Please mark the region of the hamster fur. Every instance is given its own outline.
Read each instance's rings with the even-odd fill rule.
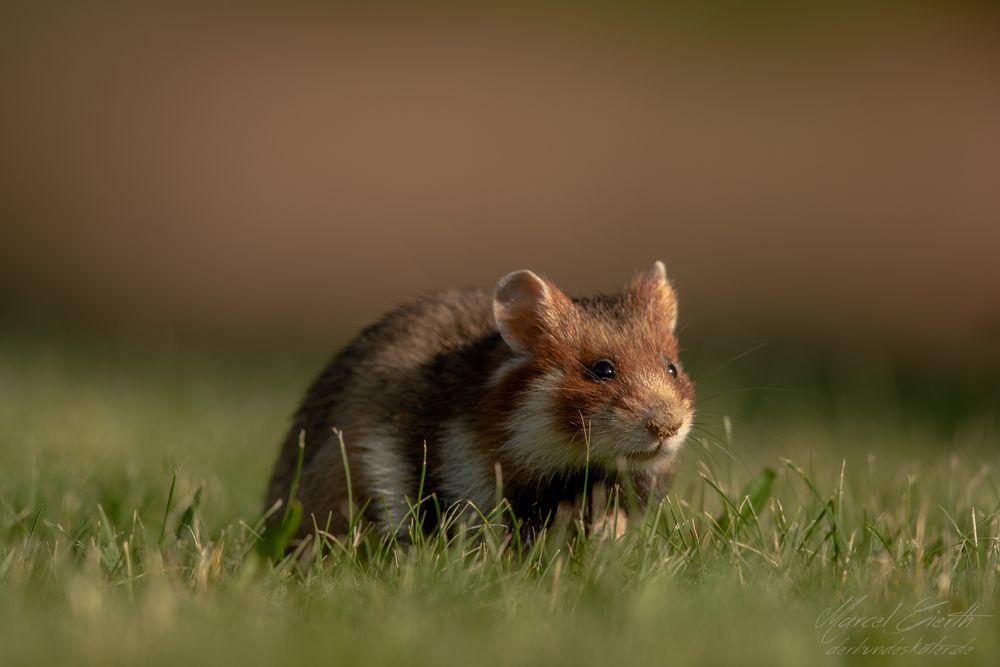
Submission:
[[[267,494],[268,506],[288,499],[301,437],[305,446],[297,496],[303,506],[302,536],[318,526],[336,534],[346,532],[349,516],[363,507],[365,517],[384,533],[404,534],[423,478],[423,498],[434,497],[443,510],[461,510],[471,503],[487,515],[502,494],[518,518],[537,528],[553,517],[559,505],[579,497],[586,475],[589,483],[631,489],[633,498],[643,503],[662,491],[693,421],[694,390],[678,359],[676,296],[660,261],[617,293],[581,298],[568,298],[551,282],[527,270],[503,276],[492,293],[481,290],[451,290],[428,296],[392,311],[364,331],[339,353],[312,384],[299,408],[276,461]],[[355,507],[349,509],[345,470],[337,430],[344,440]],[[431,528],[437,513],[429,510],[424,528]]]

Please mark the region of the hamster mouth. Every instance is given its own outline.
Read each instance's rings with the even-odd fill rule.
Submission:
[[[658,456],[663,448],[663,443],[658,441],[653,448],[646,450],[627,453],[626,457],[631,460],[636,461],[648,461]]]

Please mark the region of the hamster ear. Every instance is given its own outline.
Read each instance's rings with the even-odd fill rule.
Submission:
[[[529,270],[520,270],[509,274],[500,279],[494,291],[493,311],[497,326],[503,339],[516,353],[523,354],[536,348],[538,342],[558,319],[561,306],[569,300],[555,287]]]
[[[676,294],[667,277],[664,263],[657,260],[651,268],[637,277],[633,282],[633,288],[653,309],[657,316],[665,320],[670,332],[674,332],[677,322],[678,310]]]

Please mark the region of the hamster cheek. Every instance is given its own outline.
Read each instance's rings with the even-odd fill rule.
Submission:
[[[632,438],[632,429],[628,420],[623,418],[619,410],[608,404],[593,414],[590,421],[589,438],[591,458],[595,460],[601,460],[614,461],[621,453],[621,447],[628,444]]]
[[[591,383],[570,378],[563,378],[556,391],[555,400],[555,418],[570,428],[574,437],[579,437],[589,433],[592,429],[602,421],[600,415],[604,407],[605,400]]]

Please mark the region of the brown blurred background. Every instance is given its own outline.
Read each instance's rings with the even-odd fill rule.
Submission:
[[[75,3],[5,9],[0,34],[0,300],[75,313],[108,326],[257,341],[336,341],[389,307],[427,289],[457,284],[489,285],[510,269],[533,267],[575,294],[614,286],[660,257],[679,287],[686,336],[799,336],[822,342],[976,361],[996,357],[1000,344],[1000,49],[994,14],[983,7],[816,10],[808,14],[771,2],[749,11],[717,1],[683,14],[635,4],[612,11],[588,4],[544,11],[518,5],[498,10],[416,12],[402,8],[353,15],[308,4],[207,11],[184,3],[163,10],[99,9]]]

